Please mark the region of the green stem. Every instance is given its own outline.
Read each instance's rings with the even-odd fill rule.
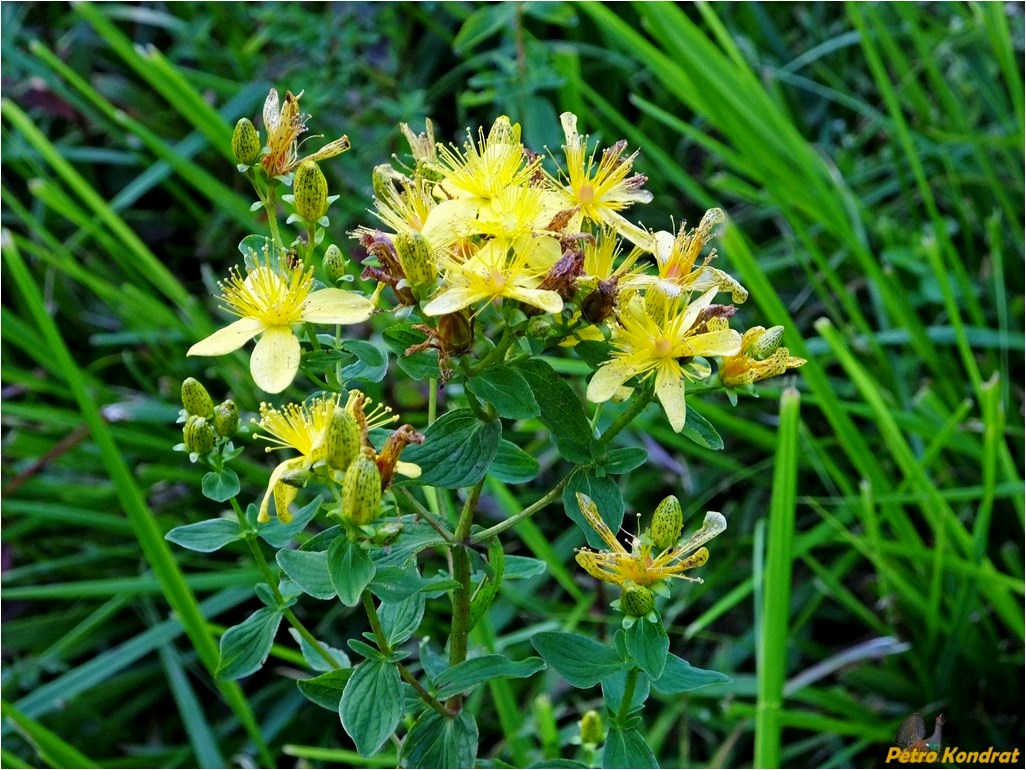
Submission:
[[[452,544],[456,542],[455,536],[448,528],[420,503],[412,493],[405,488],[398,488],[398,491],[413,505],[419,516],[425,520],[446,542]]]
[[[624,691],[619,710],[616,717],[617,724],[625,725],[629,716],[640,668],[634,667],[627,674]]]
[[[471,490],[462,509],[455,534],[455,544],[452,550],[453,577],[460,586],[454,590],[452,600],[452,622],[449,642],[450,652],[450,667],[466,660],[469,631],[471,578],[471,567],[468,549],[470,545],[470,532],[476,507],[484,482],[483,478]]]
[[[479,373],[497,361],[501,361],[504,357],[506,352],[514,341],[515,336],[511,328],[507,325],[504,330],[502,336],[494,349],[476,364],[467,367],[467,376],[473,376]]]
[[[388,642],[375,607],[372,595],[368,590],[364,590],[362,596],[363,605],[376,640],[380,652],[385,655],[391,654],[392,650]],[[402,678],[410,684],[427,705],[443,716],[451,718],[454,714],[430,694],[416,678],[401,662],[396,662],[397,667]]]
[[[534,503],[500,523],[478,533],[472,537],[470,541],[473,546],[487,541],[518,524],[525,519],[535,514],[554,500],[559,497],[569,478],[569,476],[560,481],[555,487]]]
[[[277,218],[276,195],[275,180],[270,180],[268,185],[267,194],[263,201],[273,242],[278,250],[279,256],[284,256],[286,252],[279,230]]]
[[[438,378],[429,378],[429,395],[427,423],[429,428],[433,424],[436,419],[438,402]],[[425,487],[424,491],[427,502],[432,514],[437,517],[439,515],[440,509],[437,490],[433,487]]]
[[[646,390],[635,399],[628,410],[623,413],[599,438],[597,442],[600,447],[606,446],[610,441],[633,421],[644,409],[650,402],[652,398],[652,393]]]

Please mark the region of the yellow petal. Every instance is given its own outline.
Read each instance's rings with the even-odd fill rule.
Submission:
[[[238,349],[255,336],[265,329],[264,323],[258,319],[252,318],[243,318],[215,332],[191,347],[186,354],[190,356],[213,356],[224,355]]]
[[[279,393],[290,385],[298,370],[300,359],[300,343],[290,328],[286,326],[269,327],[255,347],[251,358],[250,371],[257,386],[269,393]]]
[[[511,287],[507,293],[509,297],[542,309],[546,312],[555,314],[561,312],[563,307],[563,300],[556,292],[538,289],[530,289],[518,287]]]
[[[656,380],[655,391],[674,431],[679,433],[683,428],[686,420],[685,391],[683,380],[679,374],[679,369],[676,373],[666,366],[659,369]]]
[[[718,288],[712,288],[705,292],[700,297],[689,304],[680,323],[680,328],[684,329],[688,329],[692,327],[697,319],[699,314],[709,306],[718,291]]]
[[[726,329],[697,335],[686,339],[687,355],[696,356],[730,356],[735,355],[740,351],[742,343],[742,336],[735,330]]]
[[[260,504],[258,516],[258,522],[265,523],[270,520],[269,511],[269,503],[276,486],[280,486],[279,479],[287,472],[294,469],[302,467],[305,461],[304,457],[297,457],[283,462],[276,466],[270,476],[267,488]]]
[[[445,291],[423,307],[424,314],[431,316],[443,315],[455,312],[483,299],[488,299],[487,295],[469,288],[454,287]]]
[[[313,292],[306,298],[301,316],[303,321],[322,324],[356,324],[367,320],[373,312],[373,303],[367,298],[357,293],[336,288],[328,288]]]
[[[619,361],[611,361],[600,367],[590,381],[587,392],[588,400],[597,403],[608,401],[624,383],[635,373],[632,367]]]
[[[398,461],[395,467],[395,471],[409,478],[417,478],[422,474],[422,470],[418,464],[402,461]]]

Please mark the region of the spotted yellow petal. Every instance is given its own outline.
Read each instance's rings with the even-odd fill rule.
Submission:
[[[452,287],[437,296],[423,308],[423,312],[428,316],[444,315],[459,311],[489,296],[471,288],[459,287]]]
[[[255,383],[263,390],[269,393],[279,393],[290,385],[298,371],[300,360],[300,343],[290,328],[286,326],[269,327],[258,342],[251,357],[250,370]]]
[[[674,431],[678,433],[684,428],[686,416],[684,382],[679,372],[679,366],[673,361],[673,367],[664,365],[659,368],[656,378],[655,391],[671,425]],[[673,371],[674,367],[677,371]]]
[[[608,401],[626,381],[635,374],[635,369],[632,365],[621,360],[615,360],[602,365],[596,372],[589,384],[587,392],[587,400],[597,403]]]

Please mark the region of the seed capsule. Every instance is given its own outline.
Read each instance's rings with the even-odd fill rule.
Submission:
[[[749,345],[747,351],[752,358],[759,361],[764,360],[771,356],[778,348],[785,331],[784,327],[778,325],[762,331]]]
[[[402,174],[395,170],[391,165],[386,163],[375,166],[372,171],[372,187],[375,195],[379,200],[386,201],[400,189],[404,178]]]
[[[231,399],[227,399],[214,408],[213,426],[217,434],[223,437],[228,437],[234,434],[239,425],[239,413],[236,405]]]
[[[182,403],[188,415],[196,415],[207,418],[213,412],[214,404],[205,387],[195,378],[191,377],[182,382],[181,395]]]
[[[378,515],[381,498],[381,479],[375,460],[366,454],[361,454],[349,466],[345,475],[342,496],[342,515],[356,525],[364,525],[372,523]]]
[[[336,407],[333,412],[326,436],[327,459],[330,466],[340,470],[348,469],[356,458],[360,447],[360,430],[354,417],[342,407]]]
[[[655,595],[649,588],[631,583],[624,586],[621,598],[621,606],[626,615],[637,617],[642,617],[654,609],[655,603]]]
[[[327,199],[328,191],[327,182],[317,163],[313,161],[304,161],[295,172],[293,184],[294,207],[299,216],[309,222],[316,222],[327,212],[328,204]]]
[[[650,535],[653,543],[658,550],[662,551],[676,543],[680,536],[683,524],[683,515],[681,506],[676,496],[670,495],[660,502],[653,515],[650,527]]]
[[[212,451],[215,443],[214,429],[208,420],[198,415],[193,415],[188,418],[183,430],[184,443],[188,452],[203,455]]]
[[[580,736],[582,745],[596,745],[603,742],[605,734],[602,718],[598,711],[594,710],[589,710],[582,717],[580,721]]]
[[[409,284],[415,288],[433,283],[437,274],[436,266],[431,254],[430,245],[424,236],[417,232],[398,234],[393,241],[395,249],[405,276]]]
[[[330,280],[334,283],[346,275],[347,269],[347,260],[338,246],[332,243],[327,249],[324,255],[323,262],[324,269]]]
[[[258,132],[252,122],[247,118],[242,118],[236,124],[232,138],[232,148],[234,156],[239,163],[245,165],[252,165],[259,159],[262,147]]]

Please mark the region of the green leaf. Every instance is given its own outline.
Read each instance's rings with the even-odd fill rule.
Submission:
[[[303,531],[316,514],[320,508],[322,500],[318,497],[295,513],[291,522],[287,524],[274,517],[270,522],[255,525],[259,536],[272,547],[280,549],[289,544],[299,533]],[[252,504],[247,512],[247,517],[255,523],[257,506]]]
[[[357,361],[341,369],[343,381],[361,380],[373,383],[380,382],[385,376],[388,366],[388,360],[387,353],[379,347],[369,342],[360,340],[349,340],[342,345],[343,349],[351,353],[357,357]]]
[[[697,444],[706,448],[714,450],[721,450],[724,446],[723,440],[710,422],[693,408],[689,408],[686,413],[686,422],[682,434]]]
[[[628,668],[629,664],[614,648],[578,634],[555,632],[544,632],[534,636],[530,642],[550,667],[555,668],[573,687],[584,688],[593,686],[608,675]]]
[[[165,539],[189,550],[205,553],[210,553],[218,550],[229,543],[242,539],[239,523],[233,520],[219,518],[212,519],[174,528],[165,535]]]
[[[241,485],[238,475],[231,468],[224,468],[218,472],[211,471],[205,474],[201,481],[201,491],[204,496],[216,502],[224,502],[238,495],[241,489]]]
[[[478,9],[468,16],[453,40],[452,45],[455,52],[461,55],[470,51],[479,43],[501,30],[508,28],[513,22],[513,10],[503,4],[498,4],[493,6],[486,6]]]
[[[289,632],[293,639],[299,644],[302,655],[310,668],[316,671],[326,672],[335,670],[313,646],[294,628],[288,628]],[[343,650],[332,647],[323,642],[319,642],[321,647],[333,658],[340,668],[352,668],[352,663],[347,653]],[[337,708],[337,701],[332,708]]]
[[[487,573],[483,577],[471,600],[468,628],[472,630],[488,610],[495,598],[502,583],[505,569],[505,555],[502,543],[496,538],[489,541],[489,561],[487,565]]]
[[[281,620],[281,614],[272,608],[262,608],[254,613],[241,623],[226,630],[220,641],[220,662],[216,674],[219,679],[226,680],[238,679],[253,673],[261,668],[268,656]]]
[[[399,672],[396,665],[382,660],[366,660],[357,667],[346,684],[339,705],[339,713],[343,727],[354,742],[359,753],[364,757],[371,757],[395,731],[403,715],[404,700]]]
[[[375,565],[365,550],[345,537],[338,537],[327,549],[327,559],[328,573],[335,592],[346,606],[355,607],[360,601],[363,590],[369,585],[375,574]]]
[[[415,380],[421,380],[440,377],[439,360],[438,350],[433,349],[426,349],[407,356],[406,350],[427,341],[427,335],[420,331],[413,328],[413,323],[404,323],[391,327],[383,332],[384,341],[397,357],[397,363],[400,369]]]
[[[642,670],[653,680],[658,679],[663,673],[667,658],[669,646],[669,638],[660,618],[655,624],[641,616],[630,628],[624,632],[628,652]]]
[[[416,721],[406,736],[401,751],[402,764],[407,767],[418,768],[470,768],[475,767],[478,747],[478,728],[471,713],[465,710],[453,718],[447,718],[432,709],[427,709]]]
[[[497,365],[489,368],[466,380],[466,387],[481,400],[493,406],[500,416],[512,419],[528,419],[540,415],[539,406],[524,376],[515,368],[503,365]]]
[[[278,564],[288,577],[307,594],[315,598],[325,600],[333,598],[337,595],[328,570],[328,556],[326,551],[307,551],[283,549],[277,553],[276,560]]]
[[[521,661],[515,661],[503,655],[492,654],[482,656],[464,661],[443,672],[435,681],[437,698],[444,699],[469,690],[483,682],[500,678],[525,678],[545,668],[545,662],[539,657],[530,657]]]
[[[645,739],[635,727],[623,728],[615,724],[611,724],[607,735],[602,757],[602,767],[607,768],[659,768],[658,763]]]
[[[610,714],[618,715],[622,702],[626,685],[627,671],[619,671],[601,680],[603,696],[606,707]],[[638,675],[628,713],[633,713],[643,708],[650,692],[650,681],[646,675]]]
[[[489,474],[503,482],[514,484],[525,483],[534,479],[540,471],[540,466],[537,460],[529,455],[509,440],[501,439],[498,450],[489,469]]]
[[[382,602],[378,609],[379,618],[387,640],[390,647],[394,647],[408,640],[417,630],[423,618],[425,607],[424,595],[418,592],[399,602]]]
[[[638,447],[627,447],[609,450],[604,456],[599,464],[602,469],[606,474],[617,475],[627,473],[645,464],[648,459],[648,454],[645,449]]]
[[[540,559],[529,557],[510,555],[505,555],[505,560],[504,579],[525,579],[546,573],[547,567],[546,562]]]
[[[346,669],[332,670],[310,679],[297,680],[297,685],[301,693],[310,701],[330,711],[338,713],[342,696],[346,685],[353,673],[353,669],[347,667]]]
[[[267,236],[256,234],[252,234],[244,237],[238,245],[238,250],[243,256],[246,265],[255,268],[259,265],[259,260],[263,259],[264,248],[267,248],[271,254],[275,253],[272,241]],[[257,255],[257,261],[253,261],[253,254]]]
[[[570,462],[579,464],[590,462],[592,458],[591,452],[594,441],[594,435],[581,401],[567,383],[561,380],[551,366],[541,360],[528,360],[517,363],[516,367],[528,382],[540,409],[540,419],[551,432],[561,456]]]
[[[409,564],[405,567],[389,566],[377,566],[374,578],[369,587],[372,593],[384,602],[398,603],[421,591],[444,591],[449,590],[454,586],[458,587],[458,583],[447,577],[444,585],[437,579],[424,578],[420,574],[416,564]]]
[[[730,677],[719,672],[692,667],[689,663],[676,655],[670,654],[667,659],[665,669],[660,677],[652,681],[652,687],[659,693],[668,695],[686,692],[711,685],[730,681]]]
[[[592,468],[577,468],[571,475],[563,491],[563,501],[565,512],[583,531],[590,546],[599,549],[606,549],[607,545],[587,523],[580,509],[576,495],[579,491],[593,500],[601,517],[615,534],[622,525],[624,513],[624,504],[621,492],[615,481],[609,477],[598,477]]]
[[[406,448],[403,457],[404,461],[416,463],[424,470],[419,478],[410,482],[432,486],[452,489],[472,486],[483,478],[498,450],[501,434],[501,421],[480,422],[470,409],[457,409],[442,416],[426,430],[424,443]]]

